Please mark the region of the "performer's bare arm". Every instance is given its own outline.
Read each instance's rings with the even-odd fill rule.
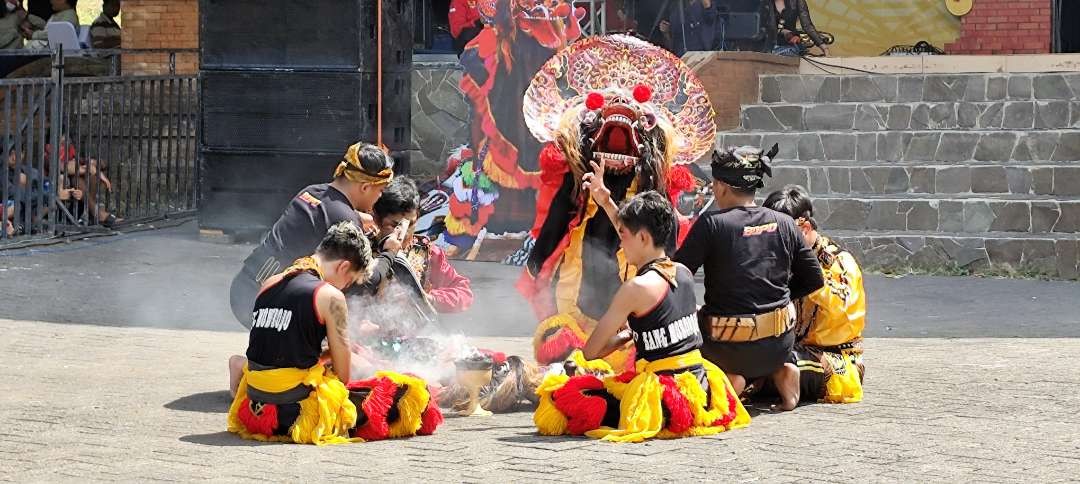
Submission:
[[[628,316],[632,313],[649,309],[648,305],[655,299],[641,278],[634,278],[620,287],[606,313],[601,318],[585,346],[583,350],[583,356],[588,360],[602,358],[623,346],[632,339],[630,331],[626,328]]]
[[[605,172],[605,164],[594,161],[589,161],[594,171],[586,173],[583,177],[583,187],[588,190],[594,200],[600,208],[604,210],[617,233],[621,225],[618,220],[618,207],[611,198],[611,191],[605,185],[603,179]]]
[[[348,318],[346,302],[345,298],[341,291],[329,285],[324,285],[318,292],[316,298],[317,309],[327,328],[327,340],[334,372],[342,382],[348,382],[350,378],[350,346],[348,334]]]

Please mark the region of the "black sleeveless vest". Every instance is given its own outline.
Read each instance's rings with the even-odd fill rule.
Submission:
[[[703,342],[696,315],[697,307],[692,275],[686,267],[676,264],[676,287],[669,286],[668,292],[652,310],[642,315],[629,315],[628,322],[633,334],[638,359],[653,361],[690,352],[700,348]],[[639,270],[638,276],[657,269],[651,263]]]
[[[319,320],[315,303],[315,297],[317,289],[326,283],[310,272],[306,271],[286,278],[262,292],[256,299],[252,319],[247,356],[250,361],[266,368],[310,368],[316,364],[321,353],[322,342],[327,336],[326,326]]]

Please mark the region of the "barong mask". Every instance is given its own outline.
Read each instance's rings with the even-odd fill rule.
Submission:
[[[668,168],[662,165],[665,158],[677,164],[693,163],[712,148],[715,135],[714,112],[701,82],[680,59],[664,49],[632,36],[618,34],[589,37],[576,42],[559,52],[541,67],[525,94],[523,109],[526,123],[533,135],[541,142],[557,142],[568,155],[580,154],[582,167],[574,167],[576,171],[587,169],[589,160],[603,161],[609,171],[617,174],[629,172],[633,169],[654,171],[650,176]]]
[[[752,146],[730,147],[722,151],[718,150],[713,153],[711,164],[713,178],[736,188],[747,189],[759,189],[764,187],[764,176],[773,176],[769,164],[780,148],[775,144],[767,154],[761,149]]]

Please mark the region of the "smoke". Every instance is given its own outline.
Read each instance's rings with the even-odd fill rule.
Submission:
[[[353,379],[363,379],[372,376],[375,371],[386,370],[417,375],[430,383],[438,382],[449,383],[456,373],[454,362],[476,353],[477,349],[469,344],[464,334],[447,332],[438,323],[429,324],[417,314],[408,298],[413,297],[410,291],[392,280],[378,296],[366,296],[354,295],[347,299],[349,310],[349,335],[353,345],[351,375]]]

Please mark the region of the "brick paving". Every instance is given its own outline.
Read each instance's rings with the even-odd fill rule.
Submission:
[[[345,480],[453,482],[564,481],[722,481],[726,482],[889,481],[1067,481],[1080,475],[1080,393],[1080,339],[869,339],[866,401],[852,405],[807,405],[782,416],[760,408],[751,427],[713,437],[619,445],[578,438],[538,437],[527,412],[484,418],[451,418],[434,436],[327,447],[253,443],[224,432],[227,403],[225,359],[245,346],[245,335],[238,333],[69,325],[0,319],[0,432],[0,480],[24,482],[91,481],[280,481]],[[518,354],[528,347],[524,338],[475,338],[475,343]]]

